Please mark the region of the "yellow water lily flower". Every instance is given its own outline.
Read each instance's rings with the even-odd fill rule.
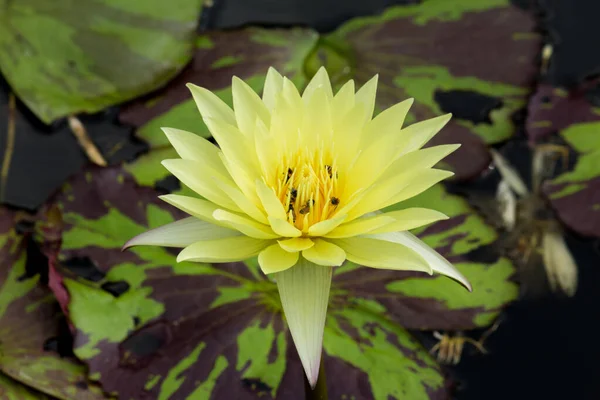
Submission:
[[[147,232],[130,240],[125,246],[146,245],[183,247],[176,260],[214,263],[240,261],[256,256],[263,273],[274,274],[288,325],[309,381],[314,387],[318,375],[324,325],[333,267],[339,266],[346,260],[373,268],[443,273],[470,288],[466,278],[446,260],[408,231],[448,217],[437,211],[424,208],[408,208],[387,212],[379,210],[415,196],[453,173],[432,167],[457,148],[458,144],[420,148],[450,120],[449,114],[401,128],[413,100],[409,99],[393,106],[373,118],[377,81],[377,75],[356,92],[353,81],[348,82],[334,95],[326,69],[321,68],[300,95],[293,83],[271,68],[268,72],[261,99],[246,83],[234,76],[232,84],[233,110],[209,90],[190,84],[189,88],[203,118],[219,147],[195,134],[171,128],[162,128],[181,158],[163,161],[163,166],[202,198],[169,194],[160,198],[192,216]]]

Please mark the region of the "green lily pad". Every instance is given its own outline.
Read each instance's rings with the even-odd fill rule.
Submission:
[[[44,262],[44,258],[34,258],[28,261],[25,249],[29,239],[16,233],[14,227],[14,215],[5,209],[0,209],[0,374],[0,379],[6,381],[9,377],[22,384],[59,399],[101,400],[105,398],[98,388],[88,383],[85,368],[72,357],[62,357],[46,348],[60,336],[61,312],[51,292],[40,284],[40,275],[34,273],[35,268],[46,268],[46,265],[31,265],[37,262]],[[12,394],[1,398],[47,398],[11,384],[6,386],[0,385]]]
[[[112,0],[97,0],[81,2],[58,0],[50,3],[42,0],[4,1],[0,5],[0,69],[15,92],[42,121],[49,123],[58,118],[80,112],[96,112],[108,106],[128,100],[158,88],[178,73],[191,57],[202,0],[177,0],[168,4],[160,0],[140,0],[124,2]]]
[[[15,400],[48,400],[48,397],[25,386],[5,375],[0,373],[0,397],[4,399]]]
[[[313,30],[297,28],[287,30],[275,29],[248,28],[240,31],[206,33],[197,38],[194,58],[189,66],[165,88],[150,96],[132,103],[121,112],[120,120],[124,123],[139,127],[136,135],[150,144],[151,152],[127,166],[128,171],[134,175],[140,184],[151,186],[170,175],[160,164],[163,159],[175,157],[175,152],[160,129],[165,126],[190,131],[205,137],[210,137],[210,133],[204,123],[188,90],[185,85],[190,82],[210,89],[231,106],[231,78],[235,75],[245,80],[257,92],[261,93],[268,68],[272,66],[285,74],[298,85],[304,84],[305,78],[303,72],[304,60],[317,42],[318,36]]]
[[[456,173],[458,179],[475,178],[490,162],[485,146],[508,139],[516,131],[510,116],[526,105],[526,100],[537,71],[537,56],[540,45],[540,36],[534,32],[535,22],[531,15],[511,5],[508,0],[465,0],[450,3],[444,0],[429,0],[416,5],[392,7],[380,16],[360,18],[349,21],[331,34],[323,37],[307,62],[307,73],[314,73],[322,63],[326,65],[335,81],[342,83],[350,77],[361,83],[379,73],[378,108],[383,109],[412,96],[416,99],[407,119],[407,124],[452,111],[455,117],[430,144],[461,143],[462,147],[445,160]]]
[[[543,190],[552,207],[557,213],[558,218],[570,228],[582,235],[600,237],[600,165],[597,160],[600,155],[600,138],[598,134],[600,127],[600,108],[592,97],[597,89],[592,86],[580,88],[569,93],[563,90],[553,88],[548,85],[541,85],[530,103],[530,110],[527,123],[527,131],[530,141],[533,145],[542,143],[555,132],[576,152],[576,161],[572,169],[562,173],[544,184]]]
[[[146,396],[159,399],[230,398],[243,399],[266,398],[297,398],[302,396],[303,371],[283,318],[275,283],[261,273],[256,262],[218,264],[176,263],[174,253],[166,249],[141,247],[122,252],[121,245],[132,236],[179,217],[172,208],[157,204],[154,190],[137,186],[132,178],[115,169],[102,169],[74,179],[60,196],[66,228],[59,260],[64,263],[86,256],[105,275],[97,281],[74,277],[64,279],[68,294],[69,319],[77,331],[74,343],[74,353],[88,365],[91,378],[99,381],[107,392],[117,394],[122,398],[139,398]],[[448,389],[439,367],[424,348],[396,321],[390,318],[359,292],[352,293],[353,302],[345,302],[345,294],[338,290],[331,300],[324,341],[328,386],[331,398],[414,398],[449,399]],[[114,295],[102,289],[107,282],[127,282],[128,290]]]

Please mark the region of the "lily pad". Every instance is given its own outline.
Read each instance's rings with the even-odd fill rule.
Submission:
[[[555,89],[547,85],[541,85],[536,94],[531,100],[527,128],[530,140],[534,144],[540,143],[551,134],[556,133],[577,153],[577,160],[572,170],[563,173],[552,180],[545,183],[543,190],[561,221],[569,227],[582,235],[600,237],[600,165],[597,160],[600,155],[600,138],[598,134],[600,127],[600,108],[597,102],[597,81],[569,92],[561,89]]]
[[[165,88],[124,108],[120,115],[121,122],[138,127],[137,136],[149,143],[152,151],[127,167],[140,184],[151,186],[170,175],[159,163],[164,159],[172,157],[176,154],[159,128],[166,126],[190,131],[209,138],[210,133],[204,123],[188,90],[185,85],[190,82],[207,88],[214,92],[231,106],[231,79],[234,74],[243,79],[257,91],[262,90],[268,67],[272,66],[284,73],[298,85],[305,83],[303,71],[304,60],[317,41],[318,35],[313,30],[297,28],[287,30],[275,29],[248,28],[243,30],[227,32],[210,32],[199,36],[196,41],[196,52],[190,65]]]
[[[464,330],[489,326],[505,306],[518,297],[518,285],[511,280],[516,268],[508,259],[499,257],[494,260],[478,260],[473,252],[493,243],[497,238],[497,234],[462,198],[447,193],[441,185],[436,185],[419,196],[389,208],[391,210],[416,206],[437,209],[451,218],[415,232],[420,238],[447,258],[468,278],[474,288],[472,293],[467,292],[457,284],[442,276],[429,276],[412,272],[387,271],[359,268],[344,272],[344,268],[340,269],[332,289],[339,288],[353,301],[354,293],[359,293],[362,301],[368,300],[378,311],[410,329],[431,330]]]
[[[48,2],[41,0],[4,1],[0,11],[0,69],[16,93],[43,122],[49,123],[60,117],[81,112],[97,112],[108,106],[137,97],[161,86],[178,73],[191,57],[197,23],[202,1],[198,0],[177,0],[168,4],[161,0],[128,1],[98,0],[77,3],[66,0]]]
[[[59,259],[64,262],[85,255],[106,276],[97,282],[78,278],[64,278],[69,296],[69,317],[76,330],[74,353],[88,364],[91,378],[98,380],[106,391],[127,398],[151,397],[160,399],[175,398],[298,398],[302,396],[303,374],[299,360],[284,322],[275,284],[260,273],[256,262],[221,264],[176,263],[174,253],[161,248],[135,248],[131,251],[121,252],[121,246],[130,236],[173,220],[173,209],[157,205],[154,191],[136,185],[132,178],[115,169],[97,169],[88,180],[83,175],[70,183],[60,197],[67,226]],[[330,395],[334,398],[449,398],[441,371],[425,349],[399,324],[383,315],[368,301],[344,302],[345,294],[340,293],[332,299],[325,336],[325,362]],[[102,289],[102,284],[124,280],[130,289],[116,296]]]
[[[61,334],[61,312],[51,292],[40,284],[40,274],[36,273],[36,268],[42,270],[47,268],[43,257],[36,257],[30,238],[16,234],[14,214],[3,208],[0,211],[0,348],[1,352],[0,363],[0,381],[9,381],[9,377],[27,386],[59,399],[101,400],[105,398],[98,388],[88,383],[85,369],[76,359],[67,356],[63,357],[51,350]],[[22,388],[13,383],[0,385],[6,392],[5,398],[47,398]]]
[[[48,400],[48,397],[25,386],[7,376],[0,373],[0,396],[5,399],[16,400]]]
[[[39,207],[72,175],[78,172],[87,162],[87,158],[65,120],[48,127],[39,122],[15,96],[9,93],[7,86],[0,79],[0,156],[1,162],[0,187],[0,202],[21,208],[33,210]],[[146,149],[146,145],[133,137],[131,128],[120,126],[115,123],[116,115],[112,109],[98,114],[81,116],[80,120],[91,139],[109,165],[119,164],[124,161],[129,161]]]
[[[429,0],[416,5],[391,7],[381,16],[353,19],[333,33],[322,38],[319,46],[307,62],[307,71],[314,72],[323,63],[328,67],[334,80],[341,82],[351,77],[361,83],[379,73],[378,108],[383,109],[408,97],[415,97],[415,102],[407,119],[408,123],[425,119],[451,111],[455,117],[430,144],[461,143],[462,147],[445,160],[456,173],[456,179],[467,179],[477,176],[491,161],[485,146],[508,139],[516,132],[511,116],[526,105],[526,99],[537,73],[536,60],[540,45],[540,36],[534,32],[535,22],[532,15],[511,5],[508,0],[466,0],[450,3],[443,0]]]
[[[302,391],[302,369],[283,319],[275,283],[261,274],[256,262],[220,264],[176,263],[174,253],[167,249],[142,247],[123,252],[120,247],[132,236],[180,217],[179,212],[157,202],[155,190],[140,186],[123,170],[109,168],[93,170],[73,180],[59,197],[66,226],[59,261],[66,263],[86,256],[100,273],[99,279],[63,278],[68,294],[69,319],[76,329],[74,352],[90,369],[90,377],[100,382],[106,391],[127,398],[223,398],[300,398]],[[467,255],[472,250],[492,242],[497,234],[475,216],[463,200],[445,193],[440,185],[431,195],[417,199],[447,205],[445,211],[453,217],[443,225],[434,225],[423,232],[423,238],[460,262],[459,267],[477,285],[472,297],[457,284],[441,278],[363,268],[349,263],[338,270],[334,279],[324,341],[328,386],[332,398],[449,398],[448,388],[437,364],[405,328],[440,329],[474,328],[489,324],[505,304],[516,297],[518,287],[508,280],[513,271],[512,265],[503,258],[492,264],[472,262]],[[109,282],[125,282],[128,290],[114,294],[103,290]]]

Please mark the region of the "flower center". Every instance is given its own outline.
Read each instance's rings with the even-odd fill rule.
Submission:
[[[311,225],[329,218],[333,215],[340,203],[338,195],[339,177],[337,165],[335,159],[321,150],[311,151],[306,149],[284,158],[277,171],[275,189],[278,197],[286,210],[288,221],[301,231],[306,232]]]

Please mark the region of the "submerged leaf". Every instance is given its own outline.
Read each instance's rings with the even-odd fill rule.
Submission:
[[[201,4],[201,0],[177,0],[168,4],[161,0],[131,1],[123,3],[110,0],[86,1],[75,5],[72,1],[61,0],[50,3],[38,0],[5,2],[0,13],[0,69],[16,93],[43,122],[49,123],[61,117],[80,112],[94,113],[112,105],[146,93],[164,84],[182,68],[191,56],[197,22]]]

